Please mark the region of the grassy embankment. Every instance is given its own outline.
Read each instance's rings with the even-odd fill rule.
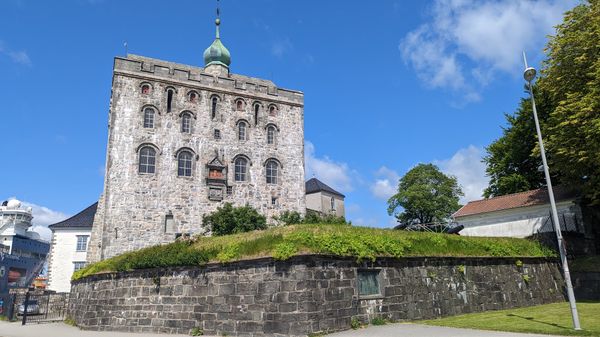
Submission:
[[[419,322],[431,325],[488,330],[558,335],[571,336],[600,336],[600,303],[581,302],[577,304],[582,330],[578,331],[573,330],[570,308],[567,302],[506,310],[493,311],[455,316]]]
[[[429,256],[476,256],[533,257],[554,256],[553,252],[535,242],[522,239],[506,238],[486,238],[464,237],[453,235],[357,227],[341,225],[304,224],[273,228],[267,230],[217,237],[201,237],[186,241],[178,241],[170,244],[155,246],[124,254],[92,264],[73,274],[73,280],[97,273],[161,267],[202,265],[211,262],[228,262],[237,260],[271,256],[277,259],[284,260],[295,255],[314,253],[353,257],[359,260],[373,260],[378,257]]]

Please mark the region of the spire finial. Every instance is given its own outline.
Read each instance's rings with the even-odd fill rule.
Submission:
[[[216,39],[220,39],[219,27],[220,23],[220,0],[217,0],[216,15],[215,26],[216,24]]]

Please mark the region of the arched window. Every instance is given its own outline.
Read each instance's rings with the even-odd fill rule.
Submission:
[[[172,108],[173,95],[174,91],[172,89],[168,89],[167,92],[167,112],[171,112]]]
[[[238,123],[238,140],[243,141],[247,140],[247,126],[246,122],[242,121]]]
[[[149,107],[144,109],[144,113],[143,126],[145,128],[154,128],[154,122],[155,112],[153,108],[149,108]]]
[[[236,101],[236,108],[238,111],[242,111],[244,108],[244,102],[240,99]]]
[[[269,184],[277,184],[278,182],[279,165],[277,161],[271,159],[267,161],[266,166],[266,183]]]
[[[191,133],[191,123],[192,117],[190,113],[183,113],[181,117],[181,132],[186,133]]]
[[[234,165],[235,167],[235,181],[246,181],[247,179],[247,171],[248,161],[246,158],[242,157],[238,157],[235,161]]]
[[[257,102],[255,105],[254,103],[254,118],[255,126],[258,125],[259,112],[260,106]]]
[[[188,177],[192,176],[192,160],[193,156],[191,152],[187,151],[180,151],[177,157],[178,159],[178,176]]]
[[[211,117],[213,120],[216,116],[217,109],[218,99],[217,97],[213,97],[211,101]]]
[[[150,146],[143,146],[139,151],[139,163],[138,172],[141,173],[151,174],[155,173],[156,150]]]
[[[277,107],[274,105],[270,105],[269,108],[269,115],[272,116],[276,116],[277,112]]]
[[[273,125],[269,125],[267,128],[267,144],[275,144],[276,140],[276,133],[277,131],[275,126]]]
[[[188,95],[188,101],[193,103],[197,102],[198,98],[198,93],[194,91],[191,91]]]
[[[145,95],[149,94],[151,90],[151,86],[148,84],[143,84],[141,87],[141,93]]]

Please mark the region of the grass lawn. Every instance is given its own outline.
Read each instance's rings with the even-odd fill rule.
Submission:
[[[581,302],[577,303],[582,331],[576,331],[572,329],[572,322],[570,308],[568,302],[563,302],[524,308],[469,314],[419,322],[425,324],[450,327],[531,333],[572,336],[600,336],[600,302]]]
[[[295,255],[314,253],[353,257],[359,260],[374,260],[378,257],[429,256],[454,256],[458,257],[475,256],[522,257],[533,257],[554,256],[554,252],[536,242],[523,239],[506,238],[465,237],[454,235],[358,227],[347,225],[304,224],[273,228],[265,230],[215,237],[202,237],[141,249],[92,264],[74,273],[73,279],[84,277],[95,273],[175,266],[188,266],[201,265],[211,262],[229,262],[237,260],[270,256],[283,261]]]

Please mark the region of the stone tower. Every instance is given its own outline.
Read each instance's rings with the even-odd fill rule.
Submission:
[[[104,187],[95,216],[88,256],[91,262],[108,258],[121,253],[172,241],[180,234],[210,235],[210,229],[202,225],[202,216],[213,211],[227,201],[238,206],[248,204],[269,218],[286,210],[305,212],[303,101],[303,92],[279,88],[271,81],[229,73],[231,55],[220,40],[219,31],[220,20],[216,19],[216,40],[204,52],[205,68],[173,63],[130,54],[125,57],[115,57],[114,63]]]

